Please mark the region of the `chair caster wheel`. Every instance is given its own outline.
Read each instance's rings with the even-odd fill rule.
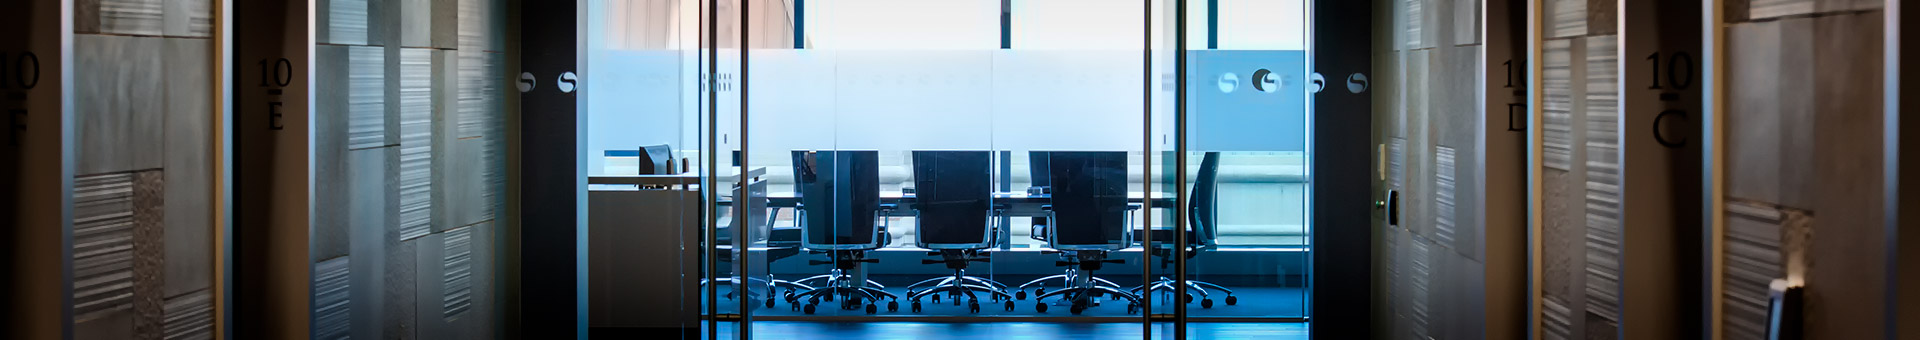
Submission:
[[[1079,315],[1083,313],[1088,307],[1082,306],[1077,305],[1070,307],[1070,313],[1073,315]]]
[[[818,295],[813,295],[815,296],[810,296],[808,300],[808,304],[816,304],[820,302],[822,298]]]
[[[1027,298],[1027,294],[1025,290],[1020,290],[1014,295],[1015,299],[1021,300],[1025,300]]]
[[[1225,298],[1225,303],[1230,306],[1238,304],[1237,303],[1237,297],[1229,295],[1229,296]]]
[[[922,311],[922,304],[917,301],[915,301],[910,304],[911,312],[918,313]]]
[[[783,296],[783,298],[789,302],[792,302],[797,300],[795,293],[791,290],[787,290]]]
[[[828,294],[823,294],[824,296],[823,300],[826,301],[830,302],[834,300],[834,295],[837,295],[834,293],[826,293]]]
[[[1193,295],[1186,295],[1184,298],[1183,303],[1192,303],[1194,299]]]
[[[1013,301],[1009,300],[1004,302],[1004,306],[1005,310],[1010,312],[1014,310],[1015,308],[1015,304]]]
[[[815,304],[808,304],[804,306],[804,313],[809,315],[815,313],[817,309],[817,305]]]
[[[1044,313],[1048,310],[1048,305],[1044,302],[1036,302],[1035,307],[1036,311],[1040,313]]]
[[[1132,315],[1138,313],[1139,305],[1130,303],[1126,308],[1127,314]]]
[[[1037,288],[1034,294],[1037,297],[1041,295],[1045,295],[1046,291],[1044,288]]]
[[[764,305],[767,308],[773,308],[776,304],[776,300],[773,298],[769,298],[765,300]]]
[[[871,304],[867,304],[865,310],[867,314],[876,314],[878,310],[877,305]]]
[[[939,294],[931,294],[932,302],[937,304],[941,302],[941,299]]]
[[[899,305],[897,301],[889,301],[887,308],[888,312],[897,312],[899,308]]]
[[[969,312],[972,313],[976,314],[980,312],[980,305],[976,302],[968,304]]]
[[[1212,308],[1214,304],[1214,301],[1210,299],[1203,299],[1201,302],[1201,306],[1208,309]]]

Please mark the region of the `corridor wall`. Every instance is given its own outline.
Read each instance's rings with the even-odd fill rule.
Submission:
[[[507,174],[507,118],[512,77],[507,64],[507,0],[316,0],[314,6],[312,145],[311,294],[312,338],[353,338],[426,339],[487,337],[501,334],[501,279]]]
[[[1522,337],[1525,331],[1525,229],[1524,133],[1508,127],[1525,120],[1508,114],[1524,95],[1524,38],[1524,2],[1495,0],[1376,0],[1374,19],[1374,98],[1385,105],[1374,105],[1379,211],[1375,226],[1376,270],[1376,323],[1390,339],[1469,339]],[[1338,85],[1325,91],[1346,91]]]
[[[1707,211],[1716,222],[1712,241],[1719,243],[1715,273],[1716,334],[1725,339],[1759,339],[1766,335],[1770,282],[1776,278],[1804,288],[1804,330],[1807,338],[1866,339],[1886,336],[1888,258],[1885,201],[1884,137],[1885,17],[1883,1],[1825,0],[1709,2],[1710,21],[1721,30],[1715,34],[1717,80],[1713,130],[1721,147],[1715,151],[1715,205]]]

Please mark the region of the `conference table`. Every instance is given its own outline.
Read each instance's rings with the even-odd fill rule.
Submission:
[[[999,209],[1003,209],[1003,216],[1040,217],[1045,215],[1044,206],[1051,204],[1051,196],[1043,194],[1036,195],[1025,192],[997,192],[992,194],[992,204]],[[895,205],[901,208],[890,210],[889,216],[913,216],[912,208],[917,202],[915,195],[896,190],[881,191],[879,203]],[[798,206],[799,198],[792,193],[768,193],[768,207],[781,208],[792,208]],[[1151,200],[1151,206],[1156,209],[1170,208],[1176,204],[1174,197],[1156,197]],[[1147,202],[1142,192],[1130,192],[1127,199],[1130,204],[1137,207]],[[731,204],[731,197],[726,197],[719,203],[724,206]]]

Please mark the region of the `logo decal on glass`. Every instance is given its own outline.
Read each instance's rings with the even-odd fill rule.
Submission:
[[[1231,93],[1236,90],[1239,80],[1237,74],[1230,72],[1222,74],[1218,80],[1218,87],[1222,93]]]

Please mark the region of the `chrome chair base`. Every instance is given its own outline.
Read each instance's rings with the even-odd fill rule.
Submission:
[[[1197,295],[1203,308],[1209,308],[1213,307],[1213,301],[1210,297],[1210,292],[1208,288],[1226,293],[1225,301],[1227,305],[1237,305],[1237,298],[1232,290],[1213,283],[1195,280],[1186,280],[1187,295],[1181,303],[1192,303]],[[1132,288],[1130,292],[1140,296],[1149,296],[1156,292],[1163,294],[1173,294],[1176,290],[1177,281],[1167,277],[1161,277],[1150,284]]]
[[[1138,312],[1141,302],[1139,297],[1118,285],[1102,278],[1094,277],[1082,270],[1068,269],[1065,273],[1044,277],[1019,285],[1015,298],[1025,300],[1027,287],[1039,286],[1035,293],[1036,311],[1045,313],[1049,305],[1043,300],[1054,297],[1062,297],[1061,302],[1068,305],[1072,314],[1080,314],[1088,308],[1100,305],[1098,300],[1093,298],[1099,295],[1106,295],[1116,299],[1128,300],[1127,313],[1132,314]],[[1045,290],[1045,283],[1053,280],[1061,280],[1063,288],[1052,291]]]
[[[814,312],[818,303],[822,301],[832,302],[837,298],[841,300],[841,308],[852,310],[864,304],[868,313],[872,314],[877,312],[877,305],[883,298],[889,300],[888,311],[898,310],[898,295],[884,291],[884,287],[870,280],[864,280],[857,285],[852,276],[838,269],[828,274],[811,277],[794,282],[804,287],[806,282],[823,281],[823,284],[806,289],[796,294],[786,296],[787,301],[797,309],[802,309],[801,299],[806,299],[804,309],[809,314]]]
[[[997,302],[1006,301],[1006,309],[1010,311],[1012,306],[1013,295],[1006,292],[1008,287],[1004,284],[983,278],[965,275],[963,270],[955,270],[955,275],[932,278],[908,286],[908,298],[912,304],[912,312],[919,312],[922,298],[930,297],[934,303],[941,303],[940,298],[943,292],[950,299],[955,306],[961,305],[960,295],[966,295],[969,311],[976,313],[980,311],[977,292],[983,292],[988,294],[991,302]]]

